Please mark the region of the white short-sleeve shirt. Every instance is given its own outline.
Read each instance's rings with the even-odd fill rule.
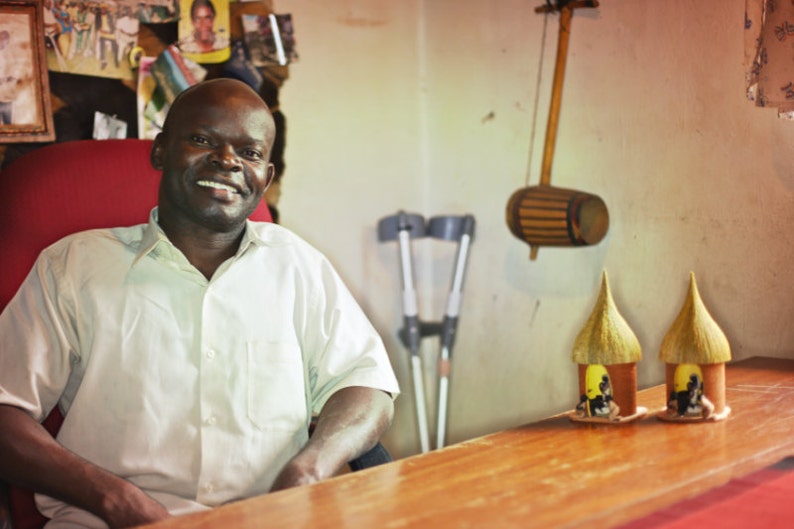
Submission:
[[[138,485],[175,513],[186,512],[267,492],[280,469],[306,443],[309,420],[336,390],[351,386],[375,387],[396,395],[399,391],[383,342],[326,258],[299,237],[276,224],[248,222],[240,250],[207,280],[167,239],[157,225],[155,208],[148,224],[125,228],[94,230],[69,236],[45,250],[13,300],[0,317],[0,402],[20,407],[41,421],[56,404],[67,414],[57,438],[65,447]],[[46,516],[73,515],[75,509],[40,495],[39,507]]]

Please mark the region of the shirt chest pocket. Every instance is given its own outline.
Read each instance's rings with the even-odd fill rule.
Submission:
[[[247,348],[247,403],[248,417],[255,427],[261,430],[280,431],[293,431],[306,426],[308,416],[306,400],[303,364],[300,348],[296,344],[260,342],[249,342]]]

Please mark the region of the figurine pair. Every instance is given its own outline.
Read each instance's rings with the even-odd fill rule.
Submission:
[[[656,415],[661,420],[677,422],[693,422],[722,419],[728,416],[730,409],[725,403],[725,363],[731,359],[730,347],[724,334],[706,309],[698,293],[694,273],[690,273],[689,291],[683,307],[662,341],[659,358],[666,363],[666,393],[669,397],[665,407]],[[636,336],[616,308],[604,270],[600,294],[588,321],[575,340],[572,357],[579,369],[579,403],[569,417],[575,422],[621,423],[639,419],[647,415],[647,409],[636,405],[637,383],[636,365],[642,358],[641,348]]]

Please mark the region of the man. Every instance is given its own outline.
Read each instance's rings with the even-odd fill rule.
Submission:
[[[73,234],[44,251],[0,321],[0,479],[38,491],[37,501],[52,529],[130,527],[264,493],[324,479],[375,444],[390,424],[398,388],[379,337],[325,258],[292,233],[275,224],[247,221],[274,175],[269,156],[275,135],[272,116],[259,95],[241,81],[218,79],[188,88],[175,100],[151,152],[151,164],[162,172],[158,204],[146,225]],[[66,414],[56,443],[37,423],[57,404]],[[308,438],[310,415],[319,412],[314,434]]]
[[[0,30],[0,125],[7,125],[13,123],[13,104],[19,92],[18,65],[12,59],[12,55],[13,51],[10,46],[10,33],[5,30]]]
[[[59,50],[61,56],[70,59],[72,58],[72,48],[73,44],[72,35],[73,26],[67,4],[65,0],[58,0],[52,9],[53,14],[60,25],[60,28],[57,39],[57,43]]]
[[[58,45],[61,25],[60,24],[54,13],[54,6],[52,0],[43,0],[43,23],[45,38],[45,45],[51,48],[56,55],[61,60],[63,60]]]
[[[131,7],[126,5],[122,5],[119,10],[116,22],[116,31],[118,62],[122,62],[125,57],[129,57],[129,54],[136,45],[139,31],[139,20],[135,17]]]
[[[116,68],[120,67],[118,43],[116,37],[116,26],[115,11],[110,9],[110,6],[104,2],[100,4],[98,11],[95,16],[95,25],[97,40],[98,55],[100,62],[100,69],[103,70],[107,67],[108,62],[106,57],[109,52]]]
[[[92,32],[94,28],[95,16],[93,10],[88,4],[88,0],[81,0],[74,18],[74,25],[76,36],[75,52],[78,57],[87,57],[93,55],[94,52],[92,44]]]

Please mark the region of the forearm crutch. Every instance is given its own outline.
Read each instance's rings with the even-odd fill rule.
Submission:
[[[378,224],[378,238],[380,242],[399,240],[402,287],[403,327],[399,333],[402,343],[410,350],[417,423],[422,453],[430,451],[426,412],[426,404],[424,392],[423,373],[419,351],[421,338],[421,332],[416,294],[413,278],[413,271],[410,239],[425,237],[425,222],[423,216],[416,214],[408,214],[401,211],[396,215],[381,219]]]
[[[457,256],[455,262],[452,282],[448,296],[446,309],[442,323],[440,340],[441,346],[438,368],[439,383],[438,392],[437,439],[437,448],[442,448],[445,442],[449,379],[451,368],[451,359],[462,298],[462,291],[469,246],[473,237],[475,224],[474,216],[466,215],[461,217],[445,216],[434,217],[430,219],[428,232],[431,237],[458,242]]]

